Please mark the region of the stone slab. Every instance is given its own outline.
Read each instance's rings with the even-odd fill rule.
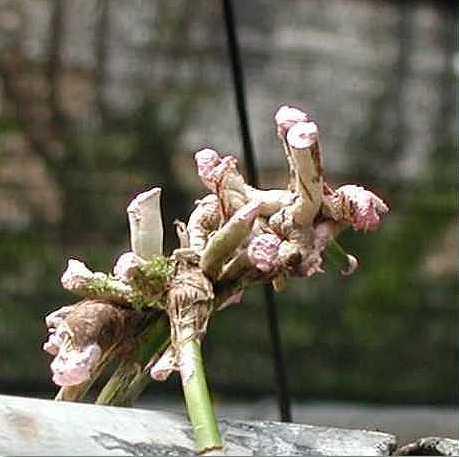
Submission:
[[[396,451],[395,455],[415,455],[420,456],[424,455],[439,456],[459,456],[459,440],[439,437],[427,437],[425,438],[421,438],[414,442],[402,446]]]
[[[184,416],[168,412],[103,406],[0,395],[0,455],[79,455],[120,455],[195,456],[192,429]],[[225,444],[224,455],[288,455],[292,456],[321,455],[385,456],[391,454],[397,445],[394,435],[378,432],[312,426],[300,424],[288,424],[270,421],[242,421],[221,419],[220,426]]]

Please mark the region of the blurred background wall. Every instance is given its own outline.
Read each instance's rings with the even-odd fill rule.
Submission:
[[[455,182],[455,80],[458,71],[454,3],[437,1],[400,2],[363,0],[298,1],[236,0],[235,4],[246,76],[250,119],[263,187],[285,185],[286,169],[271,119],[279,104],[289,103],[310,111],[320,124],[327,179],[333,186],[352,181],[371,187],[388,201],[392,210],[381,231],[364,236],[345,233],[341,243],[361,260],[361,270],[346,280],[333,272],[293,283],[287,292],[277,296],[291,392],[299,400],[319,399],[402,404],[458,404],[458,305],[456,297],[457,248]],[[207,1],[154,0],[0,0],[0,393],[52,394],[47,357],[40,349],[46,334],[42,318],[53,309],[76,300],[60,288],[59,278],[69,256],[85,259],[94,270],[106,270],[128,245],[125,209],[131,197],[153,185],[162,185],[168,252],[177,244],[170,223],[189,214],[194,199],[206,193],[194,172],[193,152],[206,145],[242,157],[220,3]],[[242,305],[219,315],[213,323],[206,342],[209,376],[216,396],[235,395],[250,397],[273,395],[274,388],[269,339],[261,290],[252,290]],[[167,386],[152,385],[151,392],[175,389],[174,381]]]

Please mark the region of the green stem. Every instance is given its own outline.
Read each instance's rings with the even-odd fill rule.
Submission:
[[[135,361],[129,360],[121,362],[109,380],[100,393],[95,403],[101,405],[129,406],[121,402],[125,391],[141,369],[142,369]]]
[[[144,372],[143,368],[153,354],[161,354],[170,343],[168,320],[164,315],[159,320],[154,322],[149,326],[140,339],[137,349],[131,357],[122,361],[100,393],[96,400],[96,404],[118,406],[131,406],[147,386],[151,380],[150,376]]]
[[[119,406],[132,406],[141,394],[150,383],[152,381],[150,376],[141,369],[134,377],[122,395],[119,400]],[[166,342],[169,343],[169,341]]]
[[[201,344],[199,340],[195,339],[186,342],[182,349],[182,359],[185,359],[192,364],[193,371],[190,377],[186,379],[186,375],[181,367],[182,382],[187,411],[194,430],[197,451],[200,453],[214,449],[221,449],[223,445],[216,418],[211,401],[206,380],[201,350]]]

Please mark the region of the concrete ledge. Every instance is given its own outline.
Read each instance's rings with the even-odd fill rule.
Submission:
[[[192,431],[185,417],[171,413],[127,408],[107,407],[76,403],[59,402],[12,396],[0,396],[0,455],[122,455],[195,456]],[[393,435],[377,432],[258,421],[254,422],[228,420],[222,419],[220,424],[225,444],[224,455],[287,455],[291,456],[321,455],[388,456],[395,450],[396,440]]]
[[[412,455],[421,456],[425,455],[436,456],[459,456],[459,440],[455,440],[447,438],[435,437],[427,437],[425,438],[421,438],[413,443],[402,446],[396,451],[395,455]]]

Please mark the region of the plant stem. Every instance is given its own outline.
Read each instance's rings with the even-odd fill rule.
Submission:
[[[129,360],[130,361],[122,361],[100,393],[95,403],[101,405],[105,405],[128,406],[121,404],[120,397],[122,397],[124,392],[141,369],[141,367],[133,361]]]
[[[148,260],[163,253],[163,228],[160,205],[161,189],[157,187],[136,196],[129,205],[127,210],[129,221],[131,237],[131,248],[134,253],[143,259]]]
[[[216,418],[211,401],[205,375],[204,366],[201,351],[201,344],[199,340],[193,339],[184,344],[182,351],[182,357],[188,361],[192,366],[193,370],[191,376],[183,371],[182,365],[181,371],[183,390],[189,418],[192,424],[195,436],[195,440],[198,453],[202,453],[214,449],[221,449],[223,445]]]
[[[144,372],[143,368],[151,356],[157,353],[161,353],[170,344],[168,321],[164,315],[158,321],[154,321],[146,330],[138,343],[138,347],[131,357],[122,361],[100,393],[96,400],[96,404],[118,406],[131,406],[142,392],[147,386],[151,380],[148,374]]]
[[[108,404],[114,406],[132,406],[151,381],[151,377],[142,368],[145,363],[145,361],[140,365],[134,361],[130,361],[120,365],[114,374],[114,378],[118,379],[119,387],[115,383],[115,379],[112,383],[112,378],[106,385],[96,401],[97,404]],[[166,338],[158,350],[151,353],[161,353],[170,345],[170,338]],[[113,384],[112,385],[113,390],[111,393],[109,384]],[[107,394],[103,393],[107,387]]]

